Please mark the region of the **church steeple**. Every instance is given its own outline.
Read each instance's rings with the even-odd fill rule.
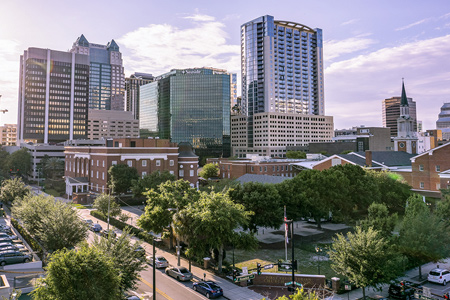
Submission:
[[[402,77],[402,87],[401,102],[401,106],[409,106],[408,101],[406,95],[404,83],[404,79]]]

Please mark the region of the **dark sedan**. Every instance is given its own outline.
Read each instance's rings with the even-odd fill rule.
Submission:
[[[193,285],[193,289],[203,294],[208,298],[214,298],[218,297],[223,296],[223,289],[215,283],[211,281],[207,281],[203,282],[194,282]]]

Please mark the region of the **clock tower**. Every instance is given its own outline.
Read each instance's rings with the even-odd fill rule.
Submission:
[[[400,116],[397,120],[397,129],[398,127],[397,137],[394,137],[394,150],[406,152],[412,154],[417,154],[417,145],[418,139],[417,134],[414,130],[414,121],[409,114],[409,106],[408,101],[406,96],[405,87],[402,79],[402,91],[400,109]]]

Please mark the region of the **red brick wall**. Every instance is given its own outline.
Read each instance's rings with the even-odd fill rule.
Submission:
[[[416,161],[412,163],[412,185],[413,189],[423,190],[438,191],[436,185],[441,182],[438,174],[443,171],[450,169],[450,143],[441,148],[428,153],[418,157],[414,160]],[[436,166],[440,166],[440,171],[436,171]],[[422,181],[424,185],[423,188],[419,186]],[[420,171],[420,166],[423,166],[423,171]]]
[[[292,274],[268,273],[263,273],[260,275],[256,275],[253,280],[253,284],[257,285],[278,286],[284,286],[285,283],[292,281]],[[300,283],[306,288],[310,288],[314,287],[317,288],[321,286],[325,286],[325,275],[311,275],[295,274],[295,281]]]
[[[313,167],[314,170],[320,170],[320,171],[328,169],[332,167],[332,159],[330,159],[328,160],[318,164]],[[341,159],[341,165],[345,165],[350,163],[346,161]]]

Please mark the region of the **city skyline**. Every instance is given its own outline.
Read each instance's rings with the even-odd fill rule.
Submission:
[[[105,44],[112,39],[117,42],[122,52],[126,77],[135,72],[162,74],[174,68],[214,67],[226,69],[230,72],[240,74],[240,26],[262,15],[271,14],[278,20],[288,20],[323,30],[325,87],[325,115],[334,116],[335,128],[339,129],[362,125],[382,126],[381,102],[387,98],[401,96],[401,78],[405,77],[405,85],[409,95],[417,104],[417,115],[424,125],[424,129],[433,129],[442,104],[449,101],[449,62],[445,58],[450,52],[450,3],[436,0],[432,6],[418,1],[381,1],[374,3],[367,1],[347,1],[343,3],[324,1],[317,3],[310,1],[287,1],[276,7],[268,1],[225,2],[221,5],[204,1],[177,1],[168,3],[143,1],[134,1],[134,5],[126,5],[118,1],[107,1],[67,3],[47,0],[37,3],[30,1],[23,3],[9,2],[0,4],[0,91],[1,97],[0,107],[10,110],[0,119],[0,123],[17,123],[17,99],[19,84],[19,55],[30,46],[65,51],[69,50],[74,40],[83,33],[90,40]]]

